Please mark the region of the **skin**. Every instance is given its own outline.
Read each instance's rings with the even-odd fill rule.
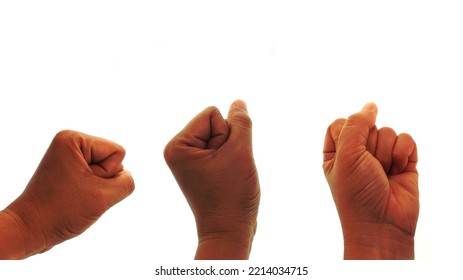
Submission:
[[[378,110],[375,104],[369,103],[360,111],[352,115],[347,119],[339,119],[333,122],[329,127],[326,134],[324,146],[324,159],[323,168],[333,196],[340,219],[344,238],[344,259],[414,259],[414,238],[419,211],[418,174],[416,167],[418,159],[416,144],[411,136],[405,133],[398,135],[390,128],[377,129],[375,123]]]
[[[0,259],[22,259],[35,254],[43,252],[64,241],[79,235],[92,225],[107,210],[131,194],[134,189],[134,182],[129,172],[123,169],[122,161],[125,155],[125,150],[116,143],[100,138],[73,131],[62,131],[56,135],[33,176],[22,194],[12,203],[0,213]]]
[[[208,107],[200,113],[179,133],[167,144],[164,153],[165,159],[180,187],[195,217],[198,236],[198,244],[195,259],[248,259],[251,249],[252,241],[256,231],[258,210],[260,199],[260,190],[257,171],[253,158],[252,147],[252,124],[248,114],[246,104],[239,99],[231,105],[226,121],[216,107]]]

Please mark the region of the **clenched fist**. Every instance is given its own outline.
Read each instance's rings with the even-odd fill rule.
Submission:
[[[16,200],[0,213],[0,258],[18,259],[49,250],[54,246],[83,232],[93,224],[105,211],[131,194],[134,189],[134,182],[129,172],[124,170],[122,163],[125,153],[124,149],[119,145],[104,139],[72,131],[62,131],[56,135],[33,176],[24,191]]]
[[[246,105],[243,101],[238,100],[233,103],[230,109],[226,121],[216,107],[209,107],[200,113],[178,134],[167,144],[164,153],[165,159],[191,208],[196,221],[198,236],[198,248],[196,254],[196,259],[248,259],[257,224],[257,216],[260,198],[260,190],[257,172],[252,153],[251,124]]]
[[[324,159],[323,168],[337,208],[343,230],[345,250],[343,255],[347,259],[414,259],[414,238],[419,209],[418,179],[417,164],[418,158],[416,144],[410,135],[406,134],[397,135],[391,128],[386,128],[377,129],[375,125],[377,113],[377,108],[375,104],[369,102],[361,111],[352,115],[347,119],[339,119],[332,123],[326,133],[324,148]]]

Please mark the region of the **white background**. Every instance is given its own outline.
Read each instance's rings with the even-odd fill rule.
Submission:
[[[311,268],[311,279],[325,279],[335,275],[348,279],[393,278],[397,279],[459,272],[452,262],[460,258],[462,249],[461,204],[461,96],[463,89],[463,8],[457,1],[323,1],[1,1],[0,6],[0,79],[1,169],[0,207],[5,207],[23,191],[55,133],[63,129],[71,129],[110,139],[124,146],[128,153],[123,165],[133,173],[137,188],[131,196],[111,209],[93,226],[80,236],[23,262],[0,262],[1,276],[59,279],[94,279],[98,277],[128,279],[154,279],[154,269],[162,265],[195,266],[196,231],[193,216],[162,156],[164,146],[190,119],[207,106],[216,105],[226,117],[229,105],[237,98],[245,100],[254,124],[254,149],[262,190],[259,224],[250,261],[231,264],[245,267],[253,265],[305,265]],[[379,108],[377,127],[390,126],[399,133],[408,132],[415,138],[419,151],[420,193],[421,208],[416,237],[416,262],[342,262],[342,235],[335,207],[321,168],[323,140],[327,126],[337,118],[356,112],[368,101],[375,101]],[[212,262],[226,267],[229,262]]]

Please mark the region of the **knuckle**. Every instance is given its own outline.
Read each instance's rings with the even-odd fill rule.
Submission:
[[[347,121],[346,120],[345,118],[339,118],[334,121],[333,122],[331,125],[331,126],[340,125],[345,125],[343,124]]]
[[[393,145],[398,141],[398,137],[394,129],[393,129],[389,127],[383,127],[378,130],[378,141],[379,141],[383,144]]]
[[[220,112],[218,108],[215,106],[210,106],[206,108],[205,111],[212,112]]]
[[[170,164],[174,162],[175,161],[174,144],[174,140],[172,140],[168,142],[168,143],[165,147],[163,153],[164,158],[167,164]]]
[[[69,140],[70,140],[77,137],[79,135],[76,131],[70,130],[60,130],[55,136],[53,140],[54,143],[58,143],[61,144],[69,142]]]
[[[122,158],[125,158],[126,154],[126,151],[124,147],[118,144],[116,144],[117,149],[117,153],[120,155],[121,155]]]
[[[403,139],[404,139],[404,141],[414,142],[413,138],[410,134],[406,133],[403,133],[399,134],[399,137]]]
[[[396,136],[396,134],[395,130],[389,127],[382,127],[379,131],[379,133],[384,134]]]

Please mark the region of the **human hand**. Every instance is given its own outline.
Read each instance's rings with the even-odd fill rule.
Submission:
[[[104,139],[72,131],[62,131],[56,135],[33,176],[22,194],[1,213],[3,220],[11,222],[17,235],[16,239],[22,239],[16,246],[16,250],[0,250],[6,254],[0,257],[9,258],[23,258],[38,253],[43,252],[64,241],[79,235],[94,223],[105,211],[131,194],[134,189],[134,182],[129,172],[123,169],[122,162],[126,151],[119,145]],[[0,242],[2,246],[6,244]]]
[[[164,153],[166,161],[178,183],[193,212],[196,221],[198,236],[198,247],[195,259],[248,259],[257,224],[257,216],[260,198],[260,191],[257,172],[253,158],[251,133],[252,125],[244,102],[239,100],[233,103],[228,114],[227,120],[223,119],[218,109],[214,107],[209,107],[200,113],[178,134],[167,144]]]
[[[345,259],[414,259],[414,236],[419,212],[418,173],[416,167],[418,159],[416,144],[409,134],[398,135],[390,128],[385,127],[378,130],[375,125],[377,113],[377,108],[375,104],[369,103],[359,112],[352,115],[347,119],[339,119],[332,123],[327,131],[324,146],[324,159],[323,168],[335,202],[341,222],[344,238],[345,249],[344,254]]]

